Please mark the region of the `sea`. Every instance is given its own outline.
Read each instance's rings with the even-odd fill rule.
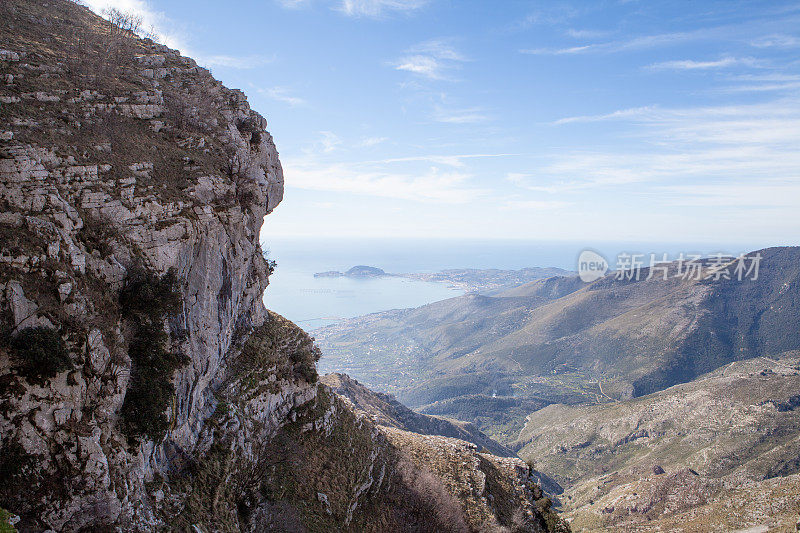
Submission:
[[[711,255],[721,252],[734,255],[754,250],[759,246],[736,244],[690,244],[627,242],[576,242],[497,240],[381,239],[270,238],[263,235],[262,246],[278,264],[264,295],[264,302],[267,307],[309,330],[332,324],[340,320],[385,310],[415,307],[464,294],[461,290],[439,282],[426,282],[393,277],[359,279],[343,277],[314,277],[315,273],[334,270],[344,271],[358,264],[381,268],[388,273],[420,273],[462,268],[491,269],[519,269],[527,267],[557,267],[572,271],[576,270],[577,257],[583,250],[590,249],[603,254],[613,266],[619,253],[656,254],[659,260],[665,253],[672,260],[681,253]]]

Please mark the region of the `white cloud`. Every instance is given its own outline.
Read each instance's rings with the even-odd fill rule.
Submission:
[[[402,70],[433,79],[442,79],[441,71],[443,70],[443,66],[440,61],[433,57],[421,55],[405,56],[396,63],[395,68],[398,70]]]
[[[644,106],[641,107],[619,110],[610,113],[597,115],[590,115],[567,117],[556,120],[554,124],[559,125],[564,124],[575,123],[598,122],[612,120],[639,117],[656,112],[658,108],[654,106]]]
[[[282,158],[287,187],[311,190],[348,193],[378,197],[448,204],[463,204],[488,195],[490,191],[469,184],[475,175],[467,168],[465,161],[482,158],[504,157],[514,154],[433,154],[373,160],[331,161],[332,152],[339,159],[348,152],[340,147],[350,145],[331,132],[323,131],[322,139],[303,152],[303,156]],[[353,146],[373,145],[385,142],[386,138],[376,137],[363,139]]]
[[[527,29],[535,25],[543,25],[552,26],[563,23],[579,15],[580,11],[574,7],[563,3],[555,2],[549,3],[541,3],[535,10],[513,23],[512,29],[521,30]]]
[[[794,36],[782,34],[773,34],[755,40],[750,43],[752,46],[760,48],[768,48],[772,47],[779,48],[792,48],[800,46],[800,38]]]
[[[524,49],[519,50],[520,53],[530,55],[567,55],[583,53],[595,47],[597,45],[586,45],[582,46],[578,46],[563,48],[546,48]]]
[[[585,38],[594,38],[603,37],[609,35],[609,32],[604,30],[590,30],[582,29],[584,30],[574,29],[570,28],[565,33],[571,37],[580,39]]]
[[[278,3],[283,7],[289,9],[297,9],[303,7],[308,4],[308,0],[278,0]]]
[[[330,153],[335,151],[342,142],[342,141],[337,135],[332,132],[328,131],[321,131],[322,138],[319,142],[322,148],[322,153]]]
[[[725,88],[724,91],[729,92],[760,92],[783,91],[795,91],[800,89],[800,75],[796,75],[773,73],[774,74],[752,75],[742,75],[731,78],[735,81],[740,82],[746,82],[739,85],[735,85]]]
[[[472,177],[471,173],[456,171],[443,171],[436,167],[431,167],[422,172],[398,170],[385,166],[374,166],[361,163],[346,163],[320,164],[307,158],[300,160],[288,159],[283,163],[287,187],[312,190],[336,192],[426,202],[452,204],[467,203],[487,194],[487,191],[468,186],[467,182]]]
[[[389,139],[385,137],[368,137],[362,139],[355,144],[356,147],[363,148],[372,147],[386,142]]]
[[[282,102],[294,107],[306,105],[307,103],[304,99],[290,94],[290,90],[285,87],[276,87],[264,89],[257,89],[258,92],[265,95],[274,100]]]
[[[513,209],[534,210],[558,210],[573,205],[569,202],[550,200],[510,200],[504,203],[509,208]]]
[[[768,83],[745,85],[743,85],[726,89],[731,92],[757,92],[780,91],[797,91],[800,87],[800,82],[787,82],[785,83]]]
[[[761,207],[771,208],[773,217],[775,209],[786,208],[796,209],[800,195],[800,179],[792,181],[784,180],[764,180],[754,183],[723,183],[670,186],[658,187],[659,191],[667,197],[667,201],[670,205],[708,207],[734,207],[750,209]]]
[[[437,106],[434,111],[433,117],[435,121],[444,123],[457,124],[471,124],[485,122],[490,119],[482,108],[474,107],[455,109],[447,109]]]
[[[408,14],[425,6],[429,0],[320,0],[319,3],[332,4],[334,9],[339,12],[351,17],[377,18],[382,18],[389,13],[395,13]],[[276,0],[283,7],[289,9],[299,9],[307,7],[314,3],[313,0]]]
[[[197,63],[207,68],[224,67],[238,69],[247,69],[256,68],[275,61],[275,56],[252,55],[248,56],[241,56],[215,55],[207,56],[199,55],[195,57]]]
[[[591,52],[606,53],[612,53],[645,49],[673,45],[689,41],[712,38],[716,32],[709,29],[701,31],[668,33],[641,36],[626,40],[612,41],[601,43],[592,43],[584,45],[560,48],[532,48],[519,50],[520,53],[532,55],[567,55],[582,54]]]
[[[431,40],[419,44],[407,50],[406,54],[392,64],[396,70],[407,71],[422,77],[434,80],[442,80],[449,79],[448,71],[458,68],[459,63],[466,61],[465,57],[460,54],[447,40]]]
[[[410,162],[426,162],[458,168],[464,168],[466,165],[464,160],[484,158],[499,158],[516,156],[520,154],[502,153],[496,154],[473,154],[451,155],[432,155],[414,156],[399,158],[392,158],[371,163],[387,163]]]
[[[676,60],[657,63],[648,66],[648,68],[656,70],[699,70],[723,68],[737,65],[756,66],[759,62],[752,58],[743,58],[725,57],[718,60],[710,61],[682,60]]]
[[[339,8],[341,11],[349,16],[358,17],[368,17],[377,18],[382,16],[389,12],[407,13],[421,8],[428,2],[425,0],[343,0]]]
[[[637,191],[653,191],[652,184],[670,183],[677,187],[687,187],[680,182],[690,181],[691,187],[717,182],[720,193],[729,186],[736,190],[758,189],[764,183],[764,195],[783,205],[781,195],[796,190],[800,180],[800,99],[782,99],[771,102],[758,104],[669,109],[648,107],[629,109],[592,117],[570,117],[556,123],[614,120],[629,120],[634,129],[624,133],[631,149],[600,152],[578,151],[553,157],[536,169],[537,183],[530,185],[528,176],[508,176],[511,181],[532,190],[561,193],[638,183]],[[800,195],[790,196],[796,206]],[[794,184],[790,186],[777,187],[775,183]],[[743,202],[747,194],[739,194],[738,198]]]

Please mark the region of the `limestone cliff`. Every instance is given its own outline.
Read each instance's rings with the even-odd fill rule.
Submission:
[[[129,20],[111,24],[70,1],[5,0],[0,7],[0,409],[0,521],[16,515],[22,531],[175,530],[213,531],[314,530],[472,530],[491,528],[540,531],[564,528],[519,459],[497,459],[460,441],[427,446],[421,436],[393,439],[317,381],[315,365],[320,351],[301,329],[264,309],[261,298],[273,266],[258,244],[262,220],[283,198],[283,176],[277,152],[262,116],[250,109],[242,92],[226,88],[189,58],[130,32]],[[439,457],[404,450],[409,439]],[[463,477],[447,474],[452,468],[469,470]]]

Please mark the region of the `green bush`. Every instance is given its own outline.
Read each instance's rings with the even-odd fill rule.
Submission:
[[[250,142],[252,145],[256,145],[260,144],[261,140],[261,131],[260,127],[256,121],[252,118],[248,118],[243,120],[239,120],[237,123],[237,128],[240,132],[244,134],[248,133],[251,135]]]
[[[140,267],[134,267],[129,274],[120,295],[120,302],[124,315],[128,318],[132,318],[138,321],[149,320],[154,318],[163,319],[164,316],[177,313],[181,308],[180,292],[177,287],[177,276],[172,268],[166,274],[160,277]]]
[[[58,331],[52,328],[38,326],[24,329],[13,336],[10,343],[17,361],[19,373],[32,383],[43,384],[58,373],[71,368],[72,364],[63,341]]]
[[[262,250],[262,255],[266,261],[269,275],[273,274],[277,266],[276,260],[270,258],[270,252],[267,248],[267,250]]]
[[[16,533],[17,529],[11,524],[11,519],[13,515],[4,509],[0,507],[0,533]]]
[[[100,253],[101,257],[108,257],[113,253],[113,249],[111,245],[111,240],[117,237],[116,232],[112,230],[113,227],[111,223],[103,218],[92,216],[87,213],[83,215],[84,225],[78,232],[77,237],[79,241],[83,243],[86,248],[90,253],[96,250]]]
[[[123,429],[130,438],[146,437],[159,442],[169,428],[169,419],[164,413],[175,392],[171,379],[176,370],[188,363],[186,356],[168,351],[169,337],[164,327],[164,318],[180,311],[181,303],[175,274],[172,270],[160,277],[141,269],[136,269],[131,272],[120,295],[120,303],[124,317],[131,322],[134,332],[129,348],[129,355],[132,361],[131,381],[121,411]]]

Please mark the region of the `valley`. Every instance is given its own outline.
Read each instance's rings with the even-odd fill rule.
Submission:
[[[388,392],[419,413],[471,423],[531,463],[559,487],[554,496],[575,531],[670,530],[683,521],[692,525],[686,531],[727,530],[766,527],[765,531],[793,531],[800,508],[800,493],[796,481],[800,471],[800,328],[798,313],[800,248],[777,248],[758,251],[765,257],[758,280],[716,279],[708,263],[701,279],[683,279],[672,264],[667,278],[643,275],[641,280],[616,279],[614,272],[589,285],[569,276],[537,280],[491,295],[469,294],[414,309],[387,311],[345,321],[313,332],[324,353],[319,366],[346,372],[377,390]],[[727,513],[745,491],[749,505],[765,507],[758,512]]]

